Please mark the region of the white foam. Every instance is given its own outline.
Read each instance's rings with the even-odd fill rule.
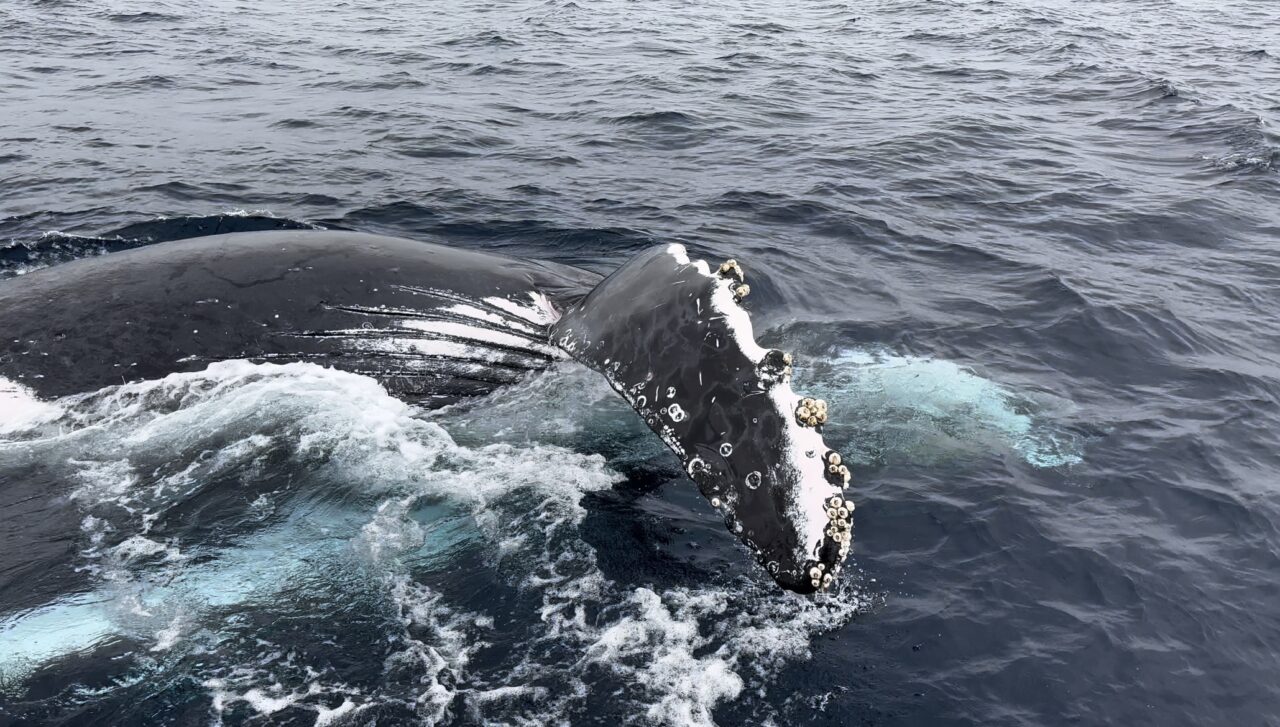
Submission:
[[[762,690],[788,659],[806,658],[812,635],[837,628],[862,606],[851,590],[818,603],[775,590],[701,583],[681,588],[640,588],[614,582],[601,571],[579,528],[587,516],[583,494],[610,488],[619,478],[602,458],[540,441],[542,430],[522,434],[523,422],[543,422],[553,411],[567,423],[547,429],[549,439],[586,429],[619,432],[660,448],[599,380],[568,364],[483,402],[426,418],[369,379],[308,364],[275,365],[225,361],[201,372],[133,384],[57,402],[64,412],[13,443],[76,481],[76,505],[84,510],[82,564],[93,577],[93,592],[0,620],[0,655],[46,661],[120,637],[136,638],[158,661],[151,669],[202,668],[215,723],[233,705],[270,719],[310,709],[318,725],[345,724],[380,704],[411,708],[424,724],[472,715],[477,723],[563,724],[598,695],[590,690],[601,668],[612,670],[627,688],[615,698],[623,711],[658,724],[709,724],[715,707]],[[239,612],[323,598],[325,582],[341,593],[373,588],[392,613],[384,680],[358,686],[342,684],[322,662],[269,643],[271,629],[242,631],[230,626]],[[182,541],[155,528],[176,518],[213,481],[223,488],[245,487],[243,531],[224,545]],[[464,547],[480,554],[481,579],[494,579],[520,595],[515,601],[495,592],[492,611],[482,598],[464,609],[414,576],[432,557]],[[477,674],[473,656],[490,634],[516,626],[529,632],[506,647],[511,669]],[[326,487],[303,496],[283,489],[264,491],[263,464],[284,459],[292,473]],[[504,442],[485,428],[510,429]],[[176,656],[204,649],[198,661]],[[474,715],[448,714],[462,704]],[[452,566],[430,565],[440,575]]]
[[[230,703],[245,702],[260,715],[268,716],[300,702],[305,698],[320,694],[325,691],[318,683],[312,682],[305,690],[287,691],[278,683],[265,687],[253,687],[240,694],[229,689],[224,679],[209,679],[203,685],[211,689],[213,708],[220,721],[221,714]]]
[[[149,650],[153,652],[161,652],[169,650],[179,643],[184,634],[188,619],[184,618],[184,614],[176,614],[165,627],[154,632],[154,643]]]
[[[28,387],[0,376],[0,434],[18,431],[55,418],[59,413],[58,407],[53,404],[41,401]]]
[[[636,615],[622,618],[602,630],[587,652],[588,659],[617,670],[622,670],[654,695],[654,701],[647,711],[648,720],[660,724],[703,726],[714,725],[710,711],[718,702],[738,696],[743,687],[743,680],[733,670],[726,659],[714,653],[699,657],[694,654],[708,645],[710,641],[689,613],[672,612],[658,594],[646,588],[639,588],[632,593],[631,602],[637,609]],[[704,610],[723,611],[723,604],[716,604],[708,593],[698,605]],[[640,656],[638,667],[628,664]]]
[[[69,477],[79,482],[72,499],[84,509],[85,566],[102,585],[84,600],[61,602],[0,620],[6,659],[36,665],[122,635],[149,641],[152,651],[178,649],[213,609],[237,608],[257,598],[268,599],[342,553],[348,541],[374,566],[393,569],[399,555],[428,543],[443,550],[456,544],[438,529],[428,530],[405,515],[420,498],[446,496],[495,535],[508,531],[509,523],[488,510],[515,490],[527,490],[546,501],[562,502],[577,517],[583,512],[576,503],[583,491],[609,487],[617,478],[598,456],[580,455],[555,446],[495,444],[472,448],[457,445],[438,423],[420,419],[411,407],[389,396],[374,380],[309,364],[272,365],[238,361],[216,363],[203,372],[170,375],[158,381],[134,383],[62,401],[63,415],[19,444],[46,462],[63,462]],[[147,535],[160,513],[192,496],[208,481],[221,481],[283,447],[302,463],[316,458],[337,476],[402,495],[386,500],[364,525],[353,529],[339,516],[302,512],[218,550],[171,542]],[[405,612],[406,624],[430,622],[435,614],[453,613],[419,586],[401,578],[388,591]],[[472,647],[442,627],[434,633],[452,646],[426,642],[410,660],[419,665],[441,658],[452,666]],[[268,708],[287,696],[241,690],[221,696]],[[261,513],[264,494],[254,498],[246,513]],[[485,620],[472,613],[458,617],[473,625]],[[187,561],[186,550],[199,551],[198,565]],[[167,462],[160,469],[139,462]],[[446,694],[431,698],[447,705]]]
[[[591,554],[579,554],[586,575],[542,584],[547,633],[559,647],[581,652],[582,656],[566,670],[563,666],[539,664],[532,656],[515,671],[523,675],[540,675],[551,670],[560,692],[542,695],[541,708],[527,723],[558,723],[590,694],[591,684],[598,682],[597,669],[609,669],[624,686],[610,699],[650,724],[703,727],[714,725],[713,710],[723,703],[766,690],[774,677],[792,660],[809,658],[813,636],[839,628],[871,604],[848,587],[816,601],[768,587],[766,592],[744,592],[742,582],[728,588],[711,585],[663,590],[622,587],[607,580],[595,567]],[[587,608],[598,614],[590,621],[584,618]]]
[[[180,550],[174,546],[160,543],[137,534],[128,537],[125,541],[114,547],[113,556],[122,562],[127,562],[153,555],[164,554],[164,560],[176,560],[182,557]]]
[[[350,698],[344,698],[344,700],[339,706],[332,709],[321,706],[316,707],[317,714],[314,727],[324,727],[339,722],[345,717],[353,713],[357,709],[355,704]]]

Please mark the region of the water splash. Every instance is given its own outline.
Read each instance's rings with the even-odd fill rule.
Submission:
[[[192,719],[228,724],[267,719],[323,724],[362,716],[436,724],[456,719],[507,724],[561,723],[608,708],[646,716],[655,724],[713,725],[713,711],[728,702],[758,698],[787,662],[808,657],[812,637],[840,627],[870,604],[851,586],[818,602],[778,591],[767,583],[690,580],[663,587],[606,576],[581,528],[589,512],[583,495],[610,489],[620,478],[600,455],[576,452],[582,444],[621,439],[624,457],[666,456],[597,376],[570,364],[472,404],[426,415],[393,398],[370,379],[308,364],[272,365],[232,361],[199,371],[68,398],[0,437],[0,477],[38,463],[48,477],[64,484],[77,546],[67,593],[35,608],[0,611],[0,640],[8,678],[50,673],[99,653],[127,652],[112,668],[123,670],[93,698],[141,703],[178,683],[202,684],[207,698]],[[356,673],[339,668],[353,660],[365,665]]]

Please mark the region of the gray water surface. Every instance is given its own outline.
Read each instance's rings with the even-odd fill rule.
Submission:
[[[429,415],[403,407],[366,379],[305,366],[275,367],[233,362],[184,380],[139,383],[53,404],[39,422],[0,432],[0,724],[804,724],[837,725],[1280,724],[1280,501],[1276,433],[1280,423],[1280,137],[1280,19],[1272,2],[624,2],[609,0],[491,3],[156,2],[13,0],[0,5],[0,276],[198,231],[294,224],[350,227],[609,270],[652,241],[683,241],[697,257],[741,260],[753,286],[748,305],[764,340],[797,352],[797,387],[833,402],[826,439],[856,461],[854,576],[833,596],[811,601],[774,589],[685,479],[674,459],[592,373],[571,367],[532,378],[479,407]],[[56,493],[48,505],[17,494]]]

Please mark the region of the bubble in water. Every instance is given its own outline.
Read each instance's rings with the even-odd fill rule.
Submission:
[[[667,413],[674,422],[682,422],[687,416],[679,404],[671,404],[667,409]]]
[[[756,489],[761,483],[762,478],[761,473],[757,471],[753,471],[746,476],[746,485],[751,489]]]
[[[733,451],[733,446],[729,443],[723,443],[719,449],[721,456],[727,457],[731,455]]]

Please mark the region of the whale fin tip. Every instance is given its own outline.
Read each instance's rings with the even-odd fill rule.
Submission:
[[[673,244],[645,250],[606,278],[552,326],[552,340],[579,361],[599,371],[682,461],[687,474],[765,569],[784,588],[804,593],[829,589],[851,545],[851,505],[844,493],[848,469],[822,440],[820,429],[827,417],[826,404],[796,395],[790,387],[791,355],[756,344],[749,316],[739,303],[748,290],[740,264],[732,260],[714,270],[704,261],[691,259],[683,245]]]

